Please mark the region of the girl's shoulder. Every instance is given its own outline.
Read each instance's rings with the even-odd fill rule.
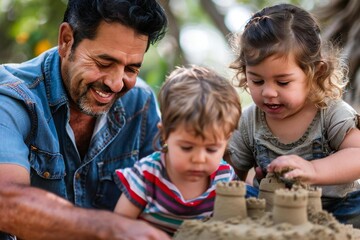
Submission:
[[[342,100],[337,100],[330,103],[326,108],[322,109],[322,116],[323,126],[331,147],[333,149],[338,149],[343,140],[348,132],[353,128],[359,128],[359,116],[357,112],[349,104]]]
[[[326,122],[333,121],[341,121],[345,119],[349,119],[350,118],[355,120],[357,125],[358,123],[358,117],[359,115],[354,108],[343,100],[334,100],[329,103],[327,107],[322,110]]]

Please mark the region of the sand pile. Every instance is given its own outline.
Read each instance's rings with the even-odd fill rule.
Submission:
[[[321,204],[321,188],[311,188],[304,185],[294,184],[290,189],[286,188],[286,184],[273,174],[269,174],[266,178],[261,181],[260,188],[259,198],[251,198],[245,199],[246,187],[244,182],[236,181],[228,183],[218,183],[216,190],[217,195],[215,201],[213,217],[204,221],[194,220],[185,220],[174,237],[175,240],[226,240],[231,239],[254,240],[287,240],[291,239],[312,240],[326,239],[339,240],[347,240],[360,239],[360,230],[354,228],[350,225],[345,225],[340,223],[329,213],[322,209]]]

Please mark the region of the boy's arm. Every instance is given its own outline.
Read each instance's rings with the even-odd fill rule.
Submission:
[[[123,216],[134,219],[137,219],[140,214],[142,210],[131,202],[125,195],[126,194],[122,194],[119,199],[115,207],[114,212],[115,212]]]

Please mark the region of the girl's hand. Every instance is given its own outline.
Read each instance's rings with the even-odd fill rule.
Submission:
[[[285,155],[275,158],[267,167],[267,171],[277,173],[284,173],[283,176],[286,179],[299,181],[303,183],[309,184],[313,183],[316,176],[316,171],[312,163],[296,155]]]

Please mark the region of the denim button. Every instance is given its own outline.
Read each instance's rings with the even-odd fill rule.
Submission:
[[[50,177],[50,173],[47,171],[43,173],[43,177],[45,178],[49,178]]]
[[[76,180],[79,180],[81,176],[80,173],[76,173],[75,176]]]

